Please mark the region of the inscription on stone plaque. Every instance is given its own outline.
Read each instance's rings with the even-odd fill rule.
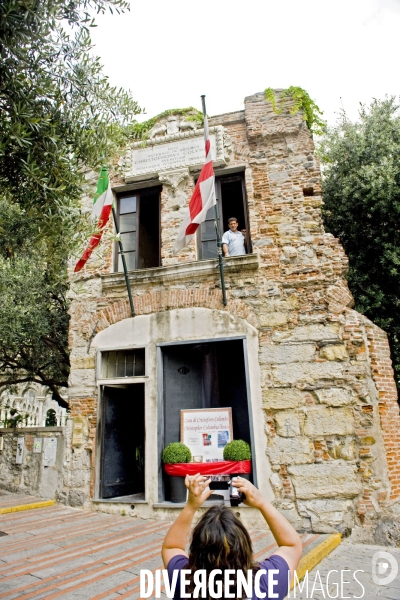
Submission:
[[[73,418],[72,441],[72,445],[76,447],[76,446],[80,446],[84,443],[85,421],[84,417],[80,416],[77,416]]]
[[[201,169],[205,159],[205,154],[203,130],[199,130],[192,132],[182,132],[172,135],[168,135],[146,141],[145,145],[141,142],[136,142],[131,145],[126,154],[119,163],[126,181],[133,181],[156,175],[161,172],[183,168]],[[222,127],[218,126],[210,128],[210,141],[214,166],[225,165],[227,160],[224,150],[224,136]]]
[[[179,167],[184,166],[188,166],[203,165],[205,153],[204,146],[204,139],[201,137],[195,137],[147,147],[137,148],[132,151],[132,175],[136,175],[140,173],[157,172]],[[211,135],[210,137],[213,160],[216,158],[216,142],[215,135]]]

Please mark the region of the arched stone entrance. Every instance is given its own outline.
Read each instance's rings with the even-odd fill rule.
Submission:
[[[134,492],[132,500],[161,508],[165,502],[161,465],[161,453],[165,443],[171,441],[171,429],[178,436],[179,422],[174,425],[167,411],[178,415],[180,408],[191,408],[196,392],[200,402],[227,405],[227,398],[231,398],[236,414],[243,413],[237,428],[245,438],[246,426],[242,423],[247,419],[249,439],[253,449],[253,479],[273,496],[269,482],[271,471],[265,453],[264,415],[262,407],[260,375],[258,357],[258,331],[245,320],[224,311],[202,308],[183,308],[125,319],[103,330],[93,339],[92,346],[97,350],[98,422],[96,437],[95,499],[107,500],[104,482],[108,468],[104,463],[110,460],[120,464],[126,462],[118,453],[127,451],[123,442],[115,437],[115,446],[111,451],[107,444],[111,434],[106,428],[120,427],[125,438],[132,432],[132,446],[141,441],[131,404],[136,401],[139,406],[142,389],[144,408],[144,487],[142,495]],[[115,359],[117,350],[121,360],[130,361],[135,352],[144,352],[145,370],[132,377],[132,369],[126,377],[109,377],[117,371],[103,369],[105,357]],[[190,373],[179,399],[178,365],[182,361],[188,364]],[[118,498],[117,486],[109,497]],[[215,391],[215,378],[219,379],[219,389]],[[121,415],[115,417],[117,410]]]

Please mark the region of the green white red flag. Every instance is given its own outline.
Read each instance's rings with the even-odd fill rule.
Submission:
[[[107,168],[102,167],[98,181],[96,193],[94,197],[92,213],[92,219],[98,221],[97,224],[98,233],[92,236],[87,247],[82,256],[75,266],[74,272],[80,271],[84,266],[94,250],[98,245],[101,239],[103,231],[108,222],[110,213],[112,209],[113,197],[110,185]]]

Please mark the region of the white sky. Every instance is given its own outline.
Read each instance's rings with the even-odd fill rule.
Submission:
[[[400,15],[400,0],[226,0],[203,0],[195,2],[188,0],[131,0],[131,13],[97,16],[98,27],[91,30],[96,52],[101,58],[111,83],[131,90],[135,99],[146,111],[147,119],[167,109],[194,106],[201,109],[200,94],[206,94],[207,114],[213,115],[242,109],[244,97],[263,90],[267,87],[279,88],[297,85],[305,88],[323,111],[328,123],[333,124],[342,103],[351,120],[357,117],[359,102],[370,103],[373,98],[383,98],[385,94],[400,96],[399,65]]]

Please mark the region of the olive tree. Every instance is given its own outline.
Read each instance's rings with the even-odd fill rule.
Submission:
[[[93,14],[108,10],[125,11],[130,7],[124,0],[3,0],[0,4],[0,295],[0,388],[26,381],[34,381],[49,386],[57,400],[65,406],[61,390],[67,387],[69,364],[67,345],[68,320],[66,295],[67,287],[66,264],[87,229],[87,224],[81,213],[80,201],[84,179],[83,165],[95,168],[109,159],[124,139],[124,127],[130,124],[140,109],[129,93],[111,86],[98,59],[92,52],[90,29],[94,25]]]

